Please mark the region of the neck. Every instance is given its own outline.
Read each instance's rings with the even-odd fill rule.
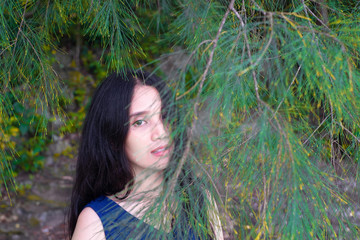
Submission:
[[[155,202],[156,198],[160,195],[163,188],[163,171],[153,171],[151,172],[147,170],[146,172],[141,172],[138,174],[135,172],[134,184],[132,185],[132,189],[129,195],[126,199],[119,199],[116,194],[110,198],[115,201],[123,208],[128,212],[139,219],[142,218],[151,205],[152,207]],[[118,196],[124,195],[128,188],[125,188]]]
[[[162,185],[164,177],[163,176],[163,171],[152,171],[146,170],[148,171],[142,171],[138,173],[135,173],[135,175],[133,189],[130,194],[129,197],[133,196],[134,197],[138,196],[143,198],[145,194],[146,197],[157,197],[160,193],[162,189]]]

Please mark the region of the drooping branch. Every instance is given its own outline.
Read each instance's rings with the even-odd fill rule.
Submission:
[[[213,43],[213,40],[208,40],[210,39],[202,41],[197,47],[196,47],[194,51],[192,51],[192,52],[184,65],[184,67],[182,71],[184,71],[184,69],[191,60],[192,58],[195,54],[198,49],[204,44],[209,42]],[[193,90],[200,82],[201,80],[202,82],[202,78],[200,78],[193,86],[184,93],[181,95],[177,97],[176,96],[176,100],[179,100]]]
[[[171,193],[175,188],[175,186],[181,172],[181,170],[187,159],[189,155],[190,151],[190,146],[193,139],[193,135],[195,128],[195,123],[197,118],[200,95],[201,95],[204,84],[206,78],[213,60],[213,58],[217,45],[218,41],[224,25],[229,14],[234,5],[235,0],[231,0],[231,1],[223,17],[217,32],[216,36],[213,40],[213,46],[209,56],[205,70],[203,74],[201,75],[200,79],[199,87],[195,101],[194,108],[193,107],[194,114],[192,120],[188,139],[186,143],[185,150],[181,158],[173,176],[170,183],[170,189],[166,192],[165,201]]]
[[[327,30],[331,31],[329,27],[328,28],[327,24],[324,23],[321,19],[316,16],[316,14],[314,14],[308,6],[304,5],[304,8],[306,8],[308,12],[320,22]]]
[[[303,145],[305,145],[316,132],[325,122],[330,116],[330,113],[317,127],[310,135],[302,144]]]
[[[323,25],[327,26],[329,22],[329,20],[328,11],[326,7],[324,7],[324,0],[318,0],[318,5],[319,5],[323,20]]]
[[[13,43],[9,45],[0,52],[0,57],[4,52],[5,54],[5,51],[13,46],[16,42]]]
[[[19,28],[16,36],[13,50],[14,51],[15,51],[19,35],[22,29],[23,23],[24,25],[26,10],[28,2],[28,0],[25,3],[24,9],[20,25],[19,24]],[[13,51],[13,55],[14,55],[14,53]]]
[[[255,90],[257,99],[260,100],[260,98],[258,88],[258,84],[255,71],[253,70],[259,63],[267,51],[272,41],[273,36],[274,32],[273,27],[273,13],[267,13],[268,16],[269,14],[270,21],[271,27],[270,25],[271,30],[269,39],[262,52],[255,62],[253,62],[250,49],[249,42],[246,31],[246,26],[242,18],[235,8],[230,9],[235,13],[236,17],[240,20],[241,25],[244,30],[244,38],[250,63],[250,66],[243,70],[238,74],[240,76],[251,70],[252,70],[252,74],[255,86]]]
[[[289,86],[283,98],[276,109],[273,115],[274,118],[276,114],[280,107],[284,101],[285,97],[288,93],[291,87],[295,81],[298,74],[302,66],[303,65],[300,65],[297,71],[294,76],[292,81]]]
[[[246,72],[251,70],[255,88],[255,92],[258,103],[262,105],[269,111],[270,111],[273,117],[269,119],[269,123],[280,132],[280,134],[285,141],[288,148],[288,154],[293,164],[295,161],[293,153],[293,148],[288,135],[285,131],[283,127],[283,123],[285,123],[281,116],[276,114],[278,110],[278,108],[274,111],[266,102],[261,99],[259,92],[259,86],[257,80],[256,73],[254,69],[258,64],[261,60],[267,51],[271,43],[274,33],[273,13],[261,11],[270,18],[270,26],[271,30],[269,39],[262,52],[255,62],[253,62],[252,57],[249,41],[246,32],[246,25],[239,13],[238,13],[234,7],[232,10],[240,21],[242,27],[244,32],[244,39],[246,48],[250,63],[249,67],[242,71],[241,71],[239,75],[242,75]],[[263,220],[265,223],[267,204],[267,197],[269,196],[270,180],[267,180],[266,174],[263,168],[262,178],[263,176],[263,187],[264,199],[262,215]],[[261,158],[262,165],[264,168],[265,162],[265,158]],[[262,228],[258,236],[265,232],[265,228]],[[300,67],[294,77],[293,81],[294,81],[300,69]],[[276,127],[273,125],[272,120],[274,120],[276,124]],[[293,83],[292,81],[289,87],[290,88]]]
[[[334,122],[340,126],[354,138],[355,138],[358,143],[360,143],[360,139],[357,137],[348,129],[340,122]]]
[[[200,167],[207,176],[209,180],[212,184],[215,190],[218,195],[219,198],[218,198],[221,202],[222,206],[223,204],[223,202],[222,202],[220,193],[210,174],[208,172],[202,165],[194,155],[193,157],[195,161]]]
[[[14,40],[14,43],[9,46],[14,46],[12,50],[12,55],[15,56],[15,53],[19,37],[20,33],[22,30],[23,25],[25,21],[25,17],[28,1],[29,0],[26,0],[24,7],[24,11],[23,12],[21,21],[19,26],[18,31]],[[8,72],[9,74],[9,82],[10,80],[10,74],[12,70],[12,66],[10,66],[10,68]],[[8,86],[8,83],[6,83],[4,88],[5,90]],[[0,53],[2,54],[6,49],[5,49]]]
[[[353,68],[352,70],[353,63],[352,65],[351,61],[347,55],[348,54],[344,43],[336,37],[331,34],[325,32],[319,31],[314,30],[313,28],[309,28],[304,26],[298,26],[298,28],[301,28],[307,31],[309,31],[313,34],[317,33],[318,34],[323,35],[337,42],[340,46],[342,53],[343,51],[344,56],[346,59],[349,71],[349,79],[352,86],[353,78],[352,74]]]

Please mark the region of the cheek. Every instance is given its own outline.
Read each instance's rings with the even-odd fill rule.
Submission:
[[[146,147],[148,143],[144,140],[144,134],[137,134],[134,132],[129,132],[129,133],[126,139],[125,146],[125,152],[129,159],[134,161],[135,160],[140,158],[144,155],[146,151]]]
[[[126,153],[128,156],[133,155],[133,153],[137,151],[137,145],[135,140],[134,137],[130,136],[128,136],[125,143],[125,149]]]
[[[134,149],[133,150],[134,145],[133,147],[133,141],[129,130],[128,136],[126,137],[125,146],[125,152],[128,157],[131,158],[132,154],[130,153],[132,153]]]

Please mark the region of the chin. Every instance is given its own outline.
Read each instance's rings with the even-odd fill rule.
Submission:
[[[150,167],[151,169],[161,171],[165,169],[166,169],[169,164],[169,158],[165,158],[167,159],[163,159],[159,160],[159,162],[154,164],[154,165]]]

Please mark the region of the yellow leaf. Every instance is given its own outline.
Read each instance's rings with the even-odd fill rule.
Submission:
[[[255,239],[255,240],[259,240],[262,234],[262,232],[260,231]]]
[[[335,76],[333,75],[331,71],[324,66],[325,71],[328,73],[333,80],[336,80]]]
[[[293,12],[292,14],[291,12],[291,15],[304,19],[309,21],[313,21],[311,19],[305,16],[301,15],[298,14]]]
[[[330,23],[328,24],[330,25],[342,23],[342,20],[340,19],[337,20]]]
[[[303,43],[305,47],[307,46],[305,41],[304,40],[301,32],[297,29],[296,24],[284,15],[282,15],[285,20],[294,28],[295,28],[295,29],[302,40]]]
[[[19,129],[14,127],[11,127],[10,130],[10,134],[13,136],[17,136],[19,132]]]
[[[282,15],[287,22],[294,28],[296,29],[296,26],[294,22],[293,22],[288,18],[284,15]]]

